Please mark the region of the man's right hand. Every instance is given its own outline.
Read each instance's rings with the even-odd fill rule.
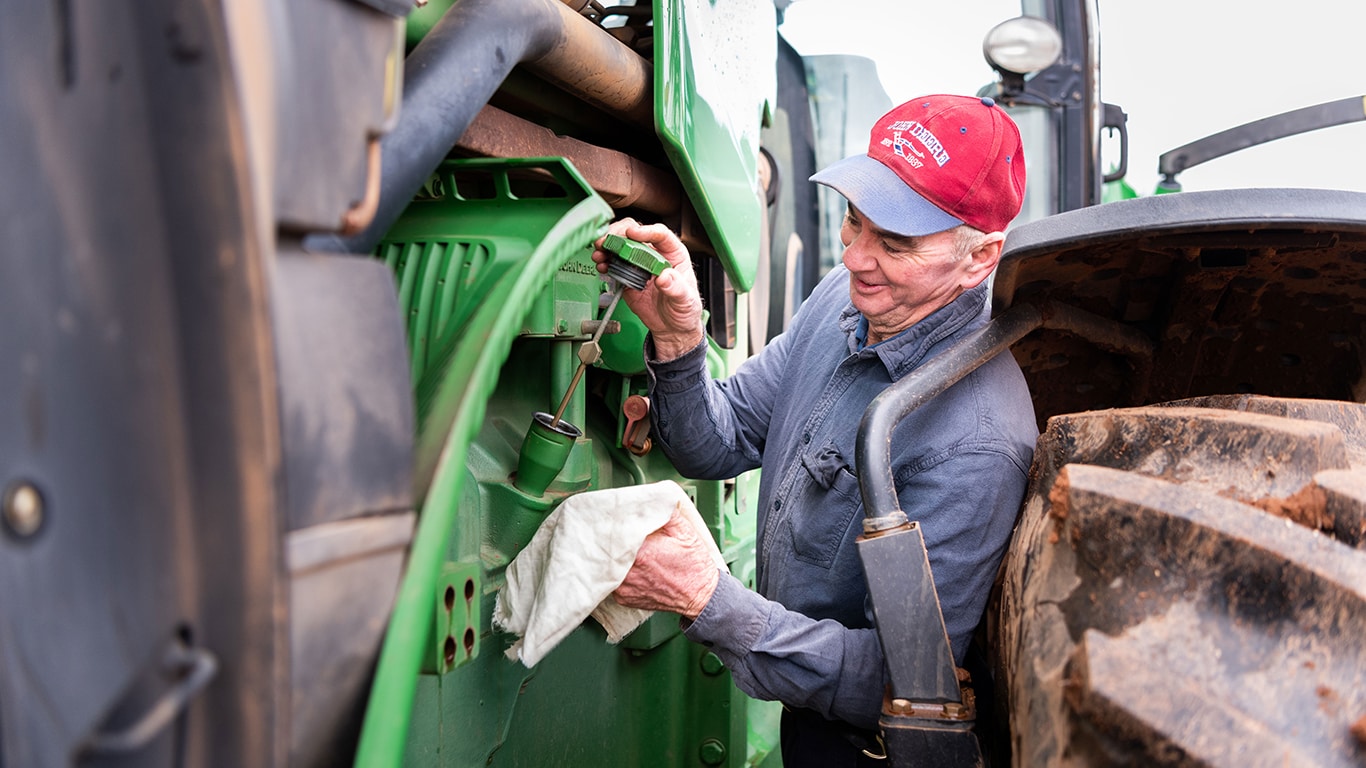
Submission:
[[[671,265],[640,290],[626,289],[623,296],[627,304],[652,333],[657,358],[662,361],[674,359],[694,349],[706,337],[702,321],[702,304],[688,251],[679,238],[663,224],[643,225],[629,217],[611,223],[608,232],[653,246]],[[601,248],[600,238],[592,256],[600,273],[605,273],[608,256]]]
[[[664,526],[648,535],[640,547],[631,569],[613,594],[619,605],[645,610],[674,612],[691,620],[696,619],[713,595],[719,582],[719,553],[716,545],[697,516],[690,522],[679,503]]]

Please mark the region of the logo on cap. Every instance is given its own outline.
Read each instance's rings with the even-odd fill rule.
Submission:
[[[913,145],[901,135],[904,130],[913,138],[919,141],[931,155],[939,167],[943,167],[950,159],[948,152],[931,130],[916,120],[905,120],[892,123],[887,129],[893,131],[892,145],[894,153],[910,160],[903,149],[909,149],[917,156],[923,158],[924,154],[914,149]],[[919,163],[913,163],[914,167],[920,167]]]
[[[872,126],[868,152],[841,160],[813,176],[812,180],[838,190],[881,228],[904,235],[931,234],[964,223],[985,232],[1002,231],[1020,211],[1025,185],[1023,149],[1018,127],[992,99],[938,94],[918,98],[895,107]]]
[[[892,147],[894,153],[902,158],[913,167],[918,168],[922,167],[924,154],[915,148],[910,141],[902,137],[901,131],[895,131],[891,140],[884,139],[882,144]]]

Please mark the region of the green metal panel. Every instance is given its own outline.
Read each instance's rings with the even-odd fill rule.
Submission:
[[[381,652],[357,754],[357,765],[398,765],[403,752],[423,660],[435,652],[433,631],[441,572],[446,561],[465,562],[467,549],[454,559],[446,556],[452,538],[468,546],[472,525],[457,515],[467,473],[465,464],[471,442],[480,430],[501,368],[532,304],[556,269],[585,248],[610,217],[611,210],[564,160],[465,161],[467,169],[486,172],[486,183],[469,192],[459,187],[451,174],[440,175],[430,200],[415,201],[411,216],[390,232],[397,245],[381,244],[381,251],[400,272],[400,292],[409,315],[410,343],[415,359],[425,359],[419,382],[418,484],[424,498],[407,568]],[[444,326],[431,320],[444,316],[430,305],[438,291],[425,283],[443,281],[443,269],[423,269],[425,279],[405,279],[397,253],[443,255],[457,245],[477,242],[488,249],[461,277]],[[513,195],[513,180],[517,173],[550,175],[558,196]],[[442,233],[447,248],[412,248],[408,245]]]
[[[683,482],[663,455],[633,456],[621,447],[622,401],[645,390],[640,345],[644,330],[628,311],[614,316],[625,330],[607,337],[618,346],[584,377],[564,415],[583,431],[565,465],[542,496],[531,496],[514,485],[519,450],[534,412],[554,409],[571,381],[586,320],[596,319],[605,284],[590,260],[591,245],[611,213],[563,159],[451,161],[443,165],[378,250],[394,270],[407,321],[419,402],[419,482],[430,471],[413,550],[377,672],[357,760],[357,765],[536,766],[666,765],[739,767],[772,742],[775,727],[761,719],[758,739],[747,732],[750,706],[716,658],[682,637],[676,616],[659,613],[616,647],[593,621],[586,622],[531,671],[504,655],[514,638],[493,630],[490,618],[505,569],[559,502],[576,492],[676,479],[688,490],[737,574],[753,574],[754,525],[749,506],[756,474],[734,482]],[[708,360],[718,374],[732,368],[742,356],[714,348]]]
[[[618,321],[621,327],[618,333],[604,336],[601,341],[602,357],[600,364],[604,367],[622,374],[631,375],[645,373],[645,364],[643,350],[644,343],[648,330],[624,302],[619,302],[612,319]]]
[[[1139,196],[1126,179],[1121,178],[1104,184],[1102,190],[1102,202],[1105,203],[1135,198]],[[1162,193],[1159,188],[1158,193]]]
[[[708,0],[654,0],[654,76],[656,132],[733,285],[742,293],[751,290],[758,266],[762,215],[757,172],[761,130],[776,101],[777,16],[771,0],[729,0],[723,4]],[[411,50],[453,4],[455,0],[432,0],[407,16],[406,43]]]
[[[706,0],[654,1],[656,129],[673,165],[733,284],[743,293],[753,286],[759,258],[762,213],[757,176],[760,129],[776,98],[776,10],[771,0],[730,0],[722,4]]]

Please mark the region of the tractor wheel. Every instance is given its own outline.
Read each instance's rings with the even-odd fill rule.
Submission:
[[[1051,418],[1035,454],[1030,491],[1003,570],[993,627],[998,697],[1009,711],[1011,758],[1016,766],[1162,765],[1167,766],[1361,766],[1366,758],[1366,405],[1250,396],[1193,399],[1159,406],[1082,413]]]

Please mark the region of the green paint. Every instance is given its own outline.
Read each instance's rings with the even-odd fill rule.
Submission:
[[[776,10],[770,0],[735,0],[721,4],[705,0],[654,1],[656,128],[665,149],[732,283],[743,293],[753,286],[760,255],[762,211],[757,174],[760,130],[776,99]]]
[[[378,250],[400,276],[400,297],[408,315],[418,394],[419,430],[417,449],[418,477],[430,477],[404,577],[381,652],[357,754],[356,765],[398,765],[403,753],[422,661],[431,651],[433,604],[462,493],[470,444],[479,432],[501,368],[533,300],[544,291],[548,279],[572,256],[581,253],[612,213],[563,159],[546,160],[464,161],[444,164],[436,177],[439,196],[417,200]],[[522,189],[513,195],[513,175],[531,168],[550,173],[564,196],[537,198]],[[455,176],[467,172],[476,178],[481,198],[463,192]],[[452,270],[451,259],[437,260],[431,253],[459,250],[461,268]],[[425,243],[445,243],[445,248],[426,248]],[[442,290],[426,287],[435,280]]]
[[[643,393],[642,325],[622,307],[615,316],[627,331],[603,337],[604,357],[586,373],[567,410],[584,434],[574,441],[564,467],[541,489],[514,485],[533,412],[554,409],[572,376],[585,321],[599,317],[599,299],[606,286],[590,260],[591,245],[611,213],[562,160],[454,161],[444,165],[378,250],[394,271],[409,330],[419,406],[418,475],[428,476],[416,538],[376,674],[357,760],[358,765],[532,766],[669,765],[744,765],[758,743],[772,743],[772,727],[756,736],[749,731],[749,703],[716,657],[682,637],[676,615],[656,614],[618,646],[607,645],[603,631],[589,619],[531,671],[504,656],[513,638],[492,630],[491,615],[505,569],[559,502],[575,492],[676,479],[689,491],[736,573],[753,574],[754,517],[746,506],[756,473],[739,482],[683,481],[659,451],[635,458],[619,446],[625,396]],[[515,180],[527,170],[548,171],[568,196],[535,198]],[[722,374],[743,358],[732,350],[711,349],[708,364]],[[468,194],[470,173],[480,179],[479,196]]]

